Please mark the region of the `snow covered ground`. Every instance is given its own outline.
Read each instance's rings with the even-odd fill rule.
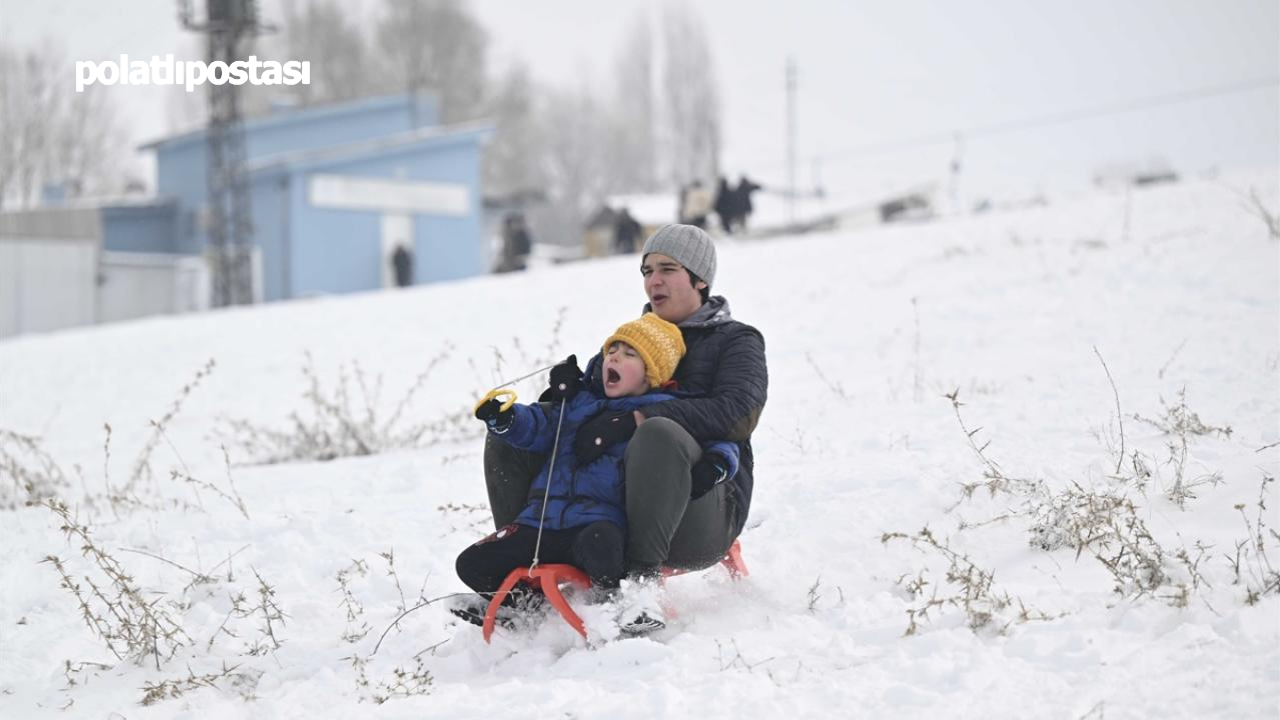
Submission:
[[[323,389],[333,391],[341,366],[383,378],[377,416],[385,419],[434,357],[439,359],[396,427],[406,428],[458,415],[489,387],[576,351],[582,358],[644,302],[635,256],[403,291],[237,309],[8,340],[0,343],[0,429],[35,436],[70,480],[62,495],[151,601],[179,623],[189,639],[162,667],[117,660],[90,630],[46,555],[57,555],[73,576],[99,578],[46,506],[0,511],[0,717],[506,717],[819,717],[1274,718],[1280,710],[1280,595],[1244,603],[1266,567],[1246,548],[1238,585],[1231,561],[1253,522],[1280,529],[1280,489],[1271,483],[1265,513],[1256,509],[1263,477],[1280,474],[1280,246],[1244,202],[1251,186],[1276,210],[1280,181],[1273,170],[1133,192],[1102,193],[1041,208],[921,224],[721,244],[717,291],[767,338],[771,397],[755,437],[757,483],[751,517],[742,540],[750,577],[734,583],[719,569],[671,580],[668,592],[680,615],[659,635],[589,647],[560,621],[485,645],[477,628],[453,626],[437,602],[395,621],[401,607],[464,589],[451,570],[456,553],[487,530],[479,422],[434,426],[419,447],[323,462],[244,466],[244,452],[231,446],[232,476],[248,517],[209,485],[233,497],[219,443],[230,418],[286,430],[290,412],[309,413],[302,367],[309,352]],[[961,530],[1025,506],[1026,497],[978,494],[957,506],[963,483],[981,482],[985,471],[945,394],[958,389],[963,422],[1005,475],[1125,495],[1162,549],[1171,583],[1144,597],[1120,597],[1110,572],[1089,552],[1032,548],[1025,515]],[[942,551],[903,540],[881,543],[884,532],[916,533],[927,525],[937,540],[995,576],[992,589],[970,607],[994,609],[992,621],[974,632],[963,606],[935,606],[908,637],[909,610],[956,594]],[[1233,431],[1188,436],[1186,479],[1221,473],[1181,509],[1163,495],[1175,478],[1166,434],[1132,416],[1160,419],[1184,387],[1186,406],[1205,424]],[[149,458],[155,477],[135,486],[149,507],[112,511],[101,498],[127,484],[153,428],[210,358],[214,369],[185,396]],[[1126,453],[1140,452],[1155,473],[1143,493],[1115,479],[1119,399]],[[143,707],[144,686],[205,676],[212,682]],[[1197,542],[1207,546],[1185,608],[1168,598],[1193,579],[1175,553],[1198,557]],[[396,669],[407,672],[401,691],[429,673],[425,694],[395,697]],[[272,587],[283,622],[261,598],[256,574]],[[1280,568],[1280,538],[1265,534],[1271,564]],[[539,376],[516,386],[526,401],[538,393]],[[1009,609],[982,604],[1005,593],[1015,600]],[[1019,606],[1052,619],[1021,622]],[[926,568],[924,595],[906,589]]]

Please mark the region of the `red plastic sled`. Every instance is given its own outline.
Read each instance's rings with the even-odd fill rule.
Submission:
[[[585,639],[588,635],[581,619],[564,598],[560,589],[562,585],[572,585],[584,590],[591,588],[590,580],[584,572],[575,566],[564,564],[548,564],[538,566],[531,571],[529,567],[520,567],[509,573],[489,604],[486,613],[483,628],[483,636],[486,643],[490,641],[499,607],[516,584],[523,582],[542,592],[567,623]],[[736,539],[721,562],[735,580],[750,575],[742,559],[740,543]],[[661,569],[662,579],[688,573],[688,570],[665,567]]]

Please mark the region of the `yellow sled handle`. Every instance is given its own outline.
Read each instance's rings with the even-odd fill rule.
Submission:
[[[515,391],[507,388],[498,388],[490,391],[482,398],[477,402],[473,409],[473,414],[483,404],[492,399],[505,398],[500,408],[501,411],[507,411],[514,405],[517,399],[517,395]]]

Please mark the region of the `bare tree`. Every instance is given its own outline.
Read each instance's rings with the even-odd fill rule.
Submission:
[[[92,86],[77,94],[68,79],[72,76],[69,64],[56,46],[29,51],[0,45],[0,208],[8,202],[22,208],[33,205],[39,200],[40,188],[47,183],[61,183],[74,195],[114,190],[114,173],[118,170],[120,133],[109,94],[100,87]]]
[[[544,92],[545,102],[539,113],[545,145],[544,169],[549,208],[537,218],[542,233],[569,243],[580,236],[586,220],[612,192],[654,189],[662,179],[679,186],[695,179],[708,181],[718,174],[720,135],[719,103],[709,43],[701,21],[684,6],[670,5],[663,14],[660,36],[656,39],[644,14],[638,15],[616,57],[614,90],[603,103],[583,82],[575,91]]]
[[[385,0],[385,13],[377,27],[378,52],[386,61],[385,75],[391,83],[391,89],[413,93],[431,89],[439,94],[441,122],[448,123],[477,118],[484,108],[487,83],[487,33],[460,0]]]
[[[618,159],[614,151],[618,146],[616,116],[608,112],[586,87],[582,86],[573,91],[548,91],[545,110],[541,115],[546,140],[545,171],[550,214],[541,224],[543,232],[562,239],[578,239],[589,214],[599,206],[607,195],[620,189],[617,171]]]
[[[2,48],[0,52],[0,81],[3,85],[4,110],[0,117],[0,138],[3,142],[3,150],[0,154],[0,203],[9,197],[20,207],[26,207],[36,199],[51,140],[49,118],[57,117],[59,98],[57,91],[56,60],[47,53]]]
[[[619,149],[621,161],[618,169],[623,186],[629,190],[649,191],[655,189],[656,180],[657,146],[655,139],[654,86],[654,40],[647,12],[642,9],[636,14],[616,60],[616,85],[614,103],[618,115],[622,145]]]
[[[695,179],[709,180],[717,175],[721,140],[719,96],[715,79],[714,65],[706,32],[701,19],[686,5],[669,4],[664,8],[662,29],[663,59],[663,89],[666,156],[670,164],[668,172],[671,181],[681,186]]]
[[[376,75],[367,42],[358,22],[353,19],[347,6],[334,0],[310,0],[299,5],[293,0],[286,0],[283,6],[282,34],[271,42],[279,45],[288,60],[311,61],[310,85],[274,86],[269,90],[285,93],[287,97],[302,105],[348,100],[373,94],[379,91],[370,82]]]
[[[7,199],[18,195],[19,178],[22,173],[22,167],[27,116],[23,111],[28,105],[25,90],[24,56],[5,46],[0,46],[0,208],[4,207]]]
[[[493,139],[486,148],[484,162],[484,180],[486,192],[500,196],[541,189],[546,185],[542,162],[545,144],[537,120],[535,88],[526,68],[515,64],[498,84],[496,92],[488,105],[486,115],[494,121],[496,127]]]

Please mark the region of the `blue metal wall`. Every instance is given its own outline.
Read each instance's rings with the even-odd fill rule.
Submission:
[[[174,243],[177,232],[178,207],[174,202],[156,204],[107,206],[101,208],[103,250],[109,251],[156,253],[172,253],[179,252]]]
[[[437,101],[431,93],[422,93],[415,104],[405,95],[374,98],[336,106],[279,111],[275,114],[245,122],[246,156],[250,164],[284,153],[327,148],[403,133],[418,127],[435,125],[438,121]],[[207,204],[206,161],[206,133],[202,130],[146,145],[156,152],[157,178],[157,196],[178,198],[183,216],[180,220],[176,252],[200,253],[206,243],[205,234],[198,226],[198,212]]]
[[[284,173],[272,173],[253,177],[250,187],[252,202],[252,217],[255,244],[260,248],[262,263],[263,298],[266,302],[290,298],[289,287],[287,247],[289,220],[289,175]]]
[[[480,174],[481,146],[474,135],[465,135],[433,147],[410,149],[383,157],[313,166],[294,183],[294,210],[291,215],[294,296],[374,290],[382,287],[381,212],[312,207],[306,200],[305,186],[310,173],[337,174],[404,180],[457,183],[468,187],[469,213],[463,216],[413,214],[415,284],[463,278],[485,273],[488,269],[484,244]]]

